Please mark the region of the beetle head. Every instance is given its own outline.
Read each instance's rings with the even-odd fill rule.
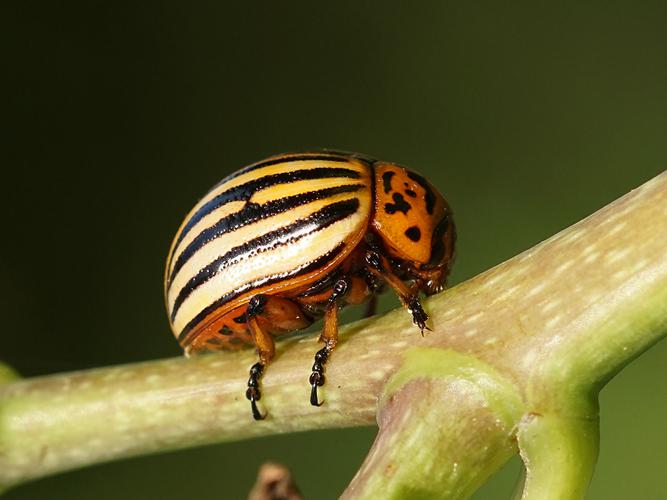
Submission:
[[[375,167],[375,203],[372,227],[381,238],[389,254],[394,258],[404,261],[424,283],[424,292],[430,295],[443,289],[454,256],[455,230],[451,209],[442,195],[420,174],[392,163],[376,162]]]

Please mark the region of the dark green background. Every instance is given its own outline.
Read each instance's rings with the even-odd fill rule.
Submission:
[[[287,2],[133,3],[91,2],[3,2],[0,14],[3,143],[0,266],[1,357],[28,376],[180,355],[163,312],[161,283],[165,253],[182,216],[211,185],[236,168],[275,153],[325,147],[359,151],[408,165],[426,174],[446,194],[455,211],[460,238],[453,283],[460,282],[529,247],[587,215],[662,171],[667,163],[667,9],[664,2]],[[13,490],[5,499],[237,499],[246,495],[260,463],[270,458],[290,465],[308,498],[334,498],[351,478],[375,435],[372,428],[273,437],[124,461],[45,479]],[[624,371],[602,392],[602,448],[590,499],[666,498],[667,420],[667,345],[661,343]],[[518,473],[517,460],[475,498],[506,498]],[[386,297],[384,309],[396,305]]]

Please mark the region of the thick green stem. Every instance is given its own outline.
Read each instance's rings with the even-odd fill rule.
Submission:
[[[524,412],[523,403],[514,386],[491,367],[470,356],[435,348],[415,348],[408,351],[403,366],[389,382],[380,403],[378,436],[364,464],[342,498],[377,499],[466,498],[508,459],[517,452],[514,431],[515,423]]]
[[[520,453],[526,469],[526,477],[521,500],[551,500],[584,499],[597,459],[599,440],[599,423],[597,418],[574,418],[545,414],[526,414],[520,424],[518,434]]]
[[[374,422],[378,399],[387,389],[387,380],[406,369],[406,352],[417,347],[423,362],[440,358],[431,351],[441,351],[443,365],[431,376],[417,377],[396,393],[395,403],[383,406],[384,435],[406,446],[405,435],[414,430],[401,419],[400,411],[410,411],[417,427],[416,449],[435,447],[423,456],[430,459],[442,454],[443,476],[453,476],[455,443],[443,447],[442,442],[457,428],[461,444],[468,440],[485,452],[460,456],[458,482],[438,476],[441,497],[464,497],[514,450],[505,439],[510,420],[528,466],[525,498],[534,498],[563,476],[563,490],[576,492],[561,498],[579,498],[594,462],[594,441],[579,449],[573,436],[595,434],[593,427],[575,426],[574,422],[597,422],[596,393],[610,377],[667,333],[667,174],[663,174],[588,218],[518,256],[473,279],[425,302],[433,331],[421,338],[407,313],[401,310],[342,328],[341,341],[328,363],[323,408],[308,405],[308,374],[317,345],[315,337],[294,337],[278,342],[278,356],[264,375],[262,404],[271,415],[266,421],[253,423],[244,393],[248,369],[256,356],[251,352],[230,352],[193,359],[175,359],[15,381],[0,385],[0,484],[11,485],[72,468],[145,453],[298,430],[364,425]],[[519,398],[523,412],[502,412],[501,433],[490,433],[477,442],[500,403]],[[409,482],[409,490],[436,496],[436,490],[417,488],[431,479],[412,470],[407,476],[398,470],[394,491],[401,491],[403,479]],[[484,368],[477,371],[504,382],[490,389],[460,367],[467,363]],[[362,474],[368,479],[382,471],[366,465]],[[584,473],[572,472],[571,463],[576,455]],[[371,481],[357,479],[354,486],[360,493]],[[439,415],[445,423],[434,431],[433,415]],[[554,460],[560,467],[544,467],[544,460]],[[457,356],[466,362],[446,364]],[[440,401],[435,410],[428,402]]]

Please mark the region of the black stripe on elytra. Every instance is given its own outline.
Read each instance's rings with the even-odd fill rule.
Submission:
[[[292,279],[312,272],[325,266],[339,255],[346,246],[342,243],[335,248],[316,259],[297,268],[286,272],[267,276],[245,284],[226,294],[216,300],[197,314],[183,329],[178,336],[178,340],[182,343],[197,325],[203,321],[206,317],[219,308],[242,295],[250,290],[263,286],[271,285],[288,279]]]
[[[275,156],[243,168],[225,177],[212,188],[212,190],[231,180],[244,174],[263,168],[282,163],[287,163],[301,161],[312,161],[317,160],[321,161],[344,162],[348,162],[349,158],[334,152],[308,153],[290,156],[286,155]]]
[[[340,278],[341,274],[341,269],[337,268],[328,273],[323,277],[311,284],[309,288],[300,295],[300,297],[307,297],[315,295],[321,293],[327,289],[332,287],[335,282]]]
[[[337,186],[303,193],[270,201],[262,205],[248,202],[241,210],[220,219],[214,224],[201,231],[186,247],[178,256],[168,281],[168,289],[173,279],[190,258],[206,244],[224,235],[256,222],[285,212],[300,206],[340,194],[355,192],[361,190],[364,186],[360,184]]]
[[[358,209],[360,204],[358,198],[354,198],[330,204],[304,218],[255,238],[233,248],[204,267],[185,284],[176,297],[171,315],[172,322],[183,303],[192,292],[225,269],[246,258],[248,254],[257,254],[272,250],[281,246],[291,244],[306,236],[323,229],[354,214]]]
[[[427,212],[432,215],[434,211],[434,207],[437,199],[435,193],[426,179],[420,175],[414,172],[408,171],[408,177],[418,183],[425,191],[425,199]]]
[[[178,236],[174,248],[176,248],[193,227],[204,217],[221,206],[234,201],[248,201],[256,192],[274,185],[290,183],[305,180],[340,177],[356,179],[360,178],[359,172],[347,168],[331,167],[318,167],[316,168],[292,171],[263,176],[231,188],[217,195],[199,208],[187,222]]]
[[[433,232],[431,254],[428,266],[436,266],[442,263],[445,251],[445,247],[444,236],[449,227],[450,221],[450,217],[446,214],[438,223]]]

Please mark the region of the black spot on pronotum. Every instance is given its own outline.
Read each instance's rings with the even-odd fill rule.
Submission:
[[[412,198],[416,198],[417,194],[416,192],[410,189],[406,189],[405,194],[408,196]]]
[[[433,214],[436,201],[436,196],[426,179],[420,175],[414,172],[408,172],[408,177],[418,183],[425,191],[425,200],[427,212],[430,214]]]
[[[412,226],[406,230],[405,234],[411,241],[416,242],[420,241],[421,237],[421,233],[420,229],[416,226]]]
[[[397,212],[401,212],[405,215],[412,208],[410,204],[406,202],[402,194],[398,193],[394,193],[392,197],[394,203],[386,203],[384,207],[386,213],[391,215]]]
[[[389,193],[392,189],[391,185],[391,181],[392,177],[396,174],[392,171],[388,171],[384,173],[383,172],[382,176],[384,192]]]

